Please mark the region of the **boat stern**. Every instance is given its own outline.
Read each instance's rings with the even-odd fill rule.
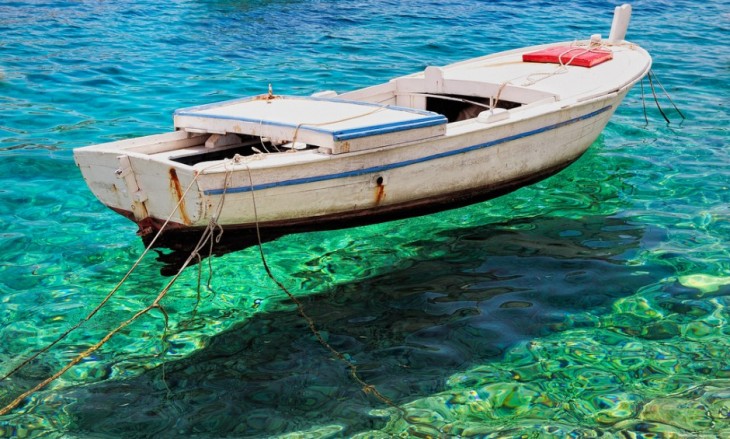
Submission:
[[[196,182],[196,174],[192,167],[155,156],[171,148],[179,148],[181,143],[200,143],[201,139],[192,139],[188,133],[175,132],[165,134],[143,137],[74,149],[74,159],[83,177],[91,191],[105,206],[139,224],[139,234],[143,235],[151,233],[161,228],[166,221],[166,228],[194,227],[203,217],[203,206]]]

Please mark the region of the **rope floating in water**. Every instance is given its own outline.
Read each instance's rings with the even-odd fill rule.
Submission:
[[[356,365],[343,354],[330,345],[322,336],[313,320],[306,312],[303,304],[275,277],[268,264],[263,247],[253,186],[253,181],[250,168],[244,160],[254,160],[236,155],[233,159],[222,162],[226,170],[223,193],[213,213],[197,244],[175,275],[158,294],[151,304],[136,313],[109,332],[96,343],[85,350],[52,375],[18,396],[0,409],[0,416],[5,415],[22,403],[25,399],[44,388],[104,345],[114,336],[143,316],[156,309],[162,313],[165,321],[165,332],[168,328],[169,316],[161,303],[177,280],[194,259],[201,260],[200,251],[207,245],[211,256],[213,252],[214,244],[220,242],[224,230],[217,221],[222,211],[227,189],[230,183],[231,169],[228,169],[228,164],[245,164],[251,186],[257,241],[262,264],[268,276],[296,305],[299,314],[307,323],[308,327],[319,343],[348,368],[350,377],[359,384],[365,394],[372,395],[380,401],[397,410],[401,417],[405,419],[405,410],[383,394],[373,385],[366,382],[359,376]],[[2,377],[0,382],[20,370],[40,355],[46,352],[92,318],[114,295],[139,265],[167,226],[175,212],[179,209],[186,194],[190,190],[201,173],[197,173],[182,195],[178,203],[141,255],[122,279],[111,291],[85,318]],[[201,277],[199,272],[198,287],[200,287]],[[211,286],[209,277],[207,286]],[[222,165],[216,164],[210,167]]]

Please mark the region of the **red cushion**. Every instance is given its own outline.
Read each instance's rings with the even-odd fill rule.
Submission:
[[[557,64],[568,64],[572,66],[592,67],[612,59],[612,51],[596,49],[589,49],[584,47],[557,46],[529,53],[523,54],[523,61],[526,62],[552,63]]]

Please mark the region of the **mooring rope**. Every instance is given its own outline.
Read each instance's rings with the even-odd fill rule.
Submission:
[[[151,304],[128,319],[106,334],[103,338],[67,363],[62,369],[22,394],[0,409],[0,416],[4,415],[21,403],[24,399],[38,391],[57,379],[74,366],[108,342],[113,336],[144,315],[154,309],[159,309],[165,319],[165,325],[167,329],[169,317],[166,311],[159,302],[167,295],[172,286],[195,257],[200,258],[199,252],[210,239],[219,242],[223,229],[217,222],[221,212],[226,190],[228,186],[231,170],[226,170],[223,194],[214,213],[193,250],[176,274],[160,292]],[[193,179],[184,192],[175,208],[143,253],[124,277],[96,308],[84,319],[25,361],[8,373],[2,379],[7,378],[69,335],[74,330],[90,319],[101,309],[128,278],[150,249],[181,204],[185,195],[196,181],[199,173],[196,173]],[[220,230],[217,236],[213,236],[216,229]]]
[[[268,264],[263,247],[253,181],[250,168],[246,165],[251,191],[252,202],[257,240],[257,245],[259,252],[262,265],[267,275],[288,297],[297,306],[297,310],[300,315],[307,323],[310,330],[319,343],[340,361],[348,367],[351,378],[361,385],[362,391],[366,394],[371,394],[382,402],[395,409],[404,417],[406,413],[404,409],[383,394],[373,385],[366,382],[359,376],[356,365],[330,344],[323,338],[314,321],[306,312],[304,305],[297,297],[293,295],[286,286],[276,278]]]
[[[158,294],[152,303],[115,327],[97,342],[75,357],[55,373],[21,394],[0,409],[0,416],[5,415],[19,405],[23,400],[44,388],[104,345],[114,336],[146,314],[155,309],[162,313],[165,323],[165,333],[168,329],[169,315],[161,303],[182,273],[195,258],[201,259],[200,251],[208,244],[211,253],[215,242],[219,242],[223,232],[218,220],[223,208],[226,192],[230,182],[231,170],[227,168],[228,160],[225,161],[226,173],[224,181],[224,190],[215,210],[195,247],[175,275]],[[278,280],[269,267],[263,247],[250,167],[245,164],[252,190],[252,199],[259,253],[265,271],[270,279],[296,304],[298,311],[319,343],[348,367],[350,375],[362,388],[363,392],[372,395],[382,402],[395,409],[405,418],[406,411],[383,394],[373,385],[368,383],[359,376],[356,365],[323,338],[314,321],[306,312],[303,303],[295,296]],[[108,301],[127,279],[150,249],[181,204],[180,201],[144,252],[124,277],[96,308],[84,319],[3,377],[5,379],[48,350],[94,316]],[[181,197],[182,201],[200,173],[196,173],[194,178]],[[231,162],[238,164],[242,161],[240,156],[236,156]]]
[[[24,367],[36,358],[49,350],[58,343],[66,338],[74,331],[90,320],[115,294],[128,279],[152,248],[162,233],[182,204],[186,195],[196,182],[199,174],[196,172],[193,179],[183,192],[176,206],[168,216],[153,238],[142,253],[122,278],[96,307],[85,317],[76,324],[68,329],[54,340],[36,352],[0,378],[0,383],[8,378]]]
[[[648,126],[649,122],[647,112],[645,95],[644,84],[644,79],[643,76],[640,82],[641,92],[641,97],[643,112],[644,117],[645,121],[645,128]]]
[[[659,103],[657,95],[654,87],[652,78],[657,81],[657,83],[660,87],[669,101],[680,116],[684,120],[686,119],[685,115],[680,111],[678,107],[674,102],[669,94],[663,86],[660,81],[657,75],[651,69],[647,75],[654,98],[657,107],[667,123],[671,123],[667,117],[661,107]]]
[[[654,86],[652,78],[651,72],[651,70],[647,76],[653,96],[656,105],[660,113],[667,123],[667,125],[671,123],[669,119],[661,107]]]

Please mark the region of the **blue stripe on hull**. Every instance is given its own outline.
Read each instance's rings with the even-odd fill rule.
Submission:
[[[612,106],[610,105],[592,112],[566,121],[529,131],[480,144],[410,160],[339,173],[294,179],[249,186],[236,187],[224,189],[213,189],[204,191],[204,195],[220,195],[224,193],[244,193],[252,190],[261,190],[276,187],[282,187],[350,177],[380,172],[426,162],[460,154],[466,153],[527,137],[556,129],[584,120],[592,118],[610,110]]]

